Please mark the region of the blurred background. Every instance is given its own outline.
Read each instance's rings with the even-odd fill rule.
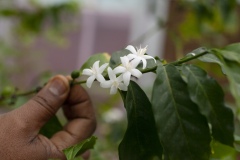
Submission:
[[[221,47],[230,43],[239,42],[240,38],[239,18],[240,12],[240,1],[236,0],[50,0],[0,0],[0,92],[18,90],[22,91],[31,89],[35,87],[43,85],[51,76],[58,74],[68,75],[74,70],[79,69],[84,62],[92,55],[98,53],[106,52],[110,54],[124,48],[129,44],[139,47],[148,45],[148,53],[152,56],[158,56],[169,61],[173,61],[181,57],[187,53],[201,46],[212,47]],[[108,90],[101,89],[97,83],[91,89],[87,89],[94,103],[98,120],[98,127],[95,134],[99,139],[95,148],[92,152],[92,160],[118,159],[117,154],[117,147],[120,142],[126,128],[126,115],[119,95],[109,96]],[[211,64],[198,64],[206,69],[211,70],[211,75],[218,79],[225,90],[228,92],[227,83],[218,66]],[[154,79],[154,75],[150,74],[145,78],[141,78],[139,82],[150,96],[150,92]],[[24,96],[13,105],[2,104],[1,111],[3,112],[19,106],[29,98]],[[226,97],[230,104],[234,103],[232,98],[228,93]]]

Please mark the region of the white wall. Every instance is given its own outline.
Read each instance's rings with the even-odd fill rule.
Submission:
[[[157,21],[159,18],[165,21],[168,15],[169,1],[167,0],[120,0],[82,0],[84,5],[82,15],[83,13],[82,25],[81,30],[82,28],[81,42],[79,46],[79,63],[82,64],[92,53],[93,55],[94,46],[97,45],[94,40],[98,38],[96,32],[98,20],[96,17],[96,14],[101,14],[105,13],[113,15],[119,14],[120,15],[126,15],[130,18],[129,33],[128,40],[125,45],[130,44],[144,47],[148,44],[148,54],[155,56],[161,56],[163,55],[165,36],[165,31],[163,27],[159,31]],[[152,86],[152,82],[154,79],[154,75],[145,75],[140,79],[139,83],[147,88]],[[140,43],[135,43],[141,36],[149,31],[153,33]],[[117,50],[122,48],[116,48]],[[123,21],[125,19],[120,19]],[[126,27],[125,25],[121,27]],[[104,37],[101,38],[104,40]]]
[[[114,16],[120,15],[130,17],[128,18],[122,18],[118,20],[122,22],[118,25],[119,29],[126,27],[130,28],[124,30],[129,30],[128,40],[126,41],[126,45],[114,49],[119,50],[125,47],[129,44],[136,45],[138,48],[140,44],[143,48],[148,44],[148,54],[153,56],[157,56],[162,57],[164,48],[165,36],[165,32],[164,28],[158,29],[157,21],[160,17],[164,22],[168,17],[169,0],[106,0],[82,0],[83,4],[82,16],[83,15],[81,23],[82,24],[81,31],[81,39],[79,47],[79,65],[83,64],[90,55],[94,53],[94,47],[96,47],[97,43],[102,43],[94,40],[98,39],[96,30],[99,22],[97,16],[98,15],[106,15],[105,18],[108,19],[110,15]],[[139,81],[139,83],[147,88],[151,87],[154,79],[154,75],[153,74],[149,75],[144,75]],[[144,40],[140,43],[136,43],[140,36],[150,31],[149,30],[153,31],[153,34],[149,36]],[[106,20],[106,26],[101,27],[108,27],[112,23],[116,23]],[[130,19],[129,26],[125,25],[119,25],[125,22]],[[104,41],[104,36],[101,36],[102,40]],[[105,48],[110,48],[112,44]],[[119,42],[113,38],[113,41]]]

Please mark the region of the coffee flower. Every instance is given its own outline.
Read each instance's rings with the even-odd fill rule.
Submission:
[[[156,64],[156,60],[151,56],[145,54],[147,50],[147,45],[145,48],[141,48],[140,46],[140,48],[136,50],[132,45],[128,45],[125,49],[129,50],[131,53],[126,56],[130,59],[129,60],[135,59],[134,60],[139,64],[142,60],[143,65],[143,69],[145,69],[147,65],[147,61],[145,60],[150,59],[154,59],[154,60]]]
[[[143,48],[136,49],[131,45],[129,45],[125,48],[131,52],[131,53],[126,56],[120,57],[121,63],[120,65],[113,69],[109,67],[108,68],[108,74],[109,80],[106,81],[102,74],[108,65],[108,63],[106,63],[99,67],[99,65],[100,61],[96,61],[90,69],[84,69],[82,73],[84,75],[90,76],[89,77],[86,82],[87,87],[91,87],[93,82],[95,79],[100,82],[101,87],[106,88],[110,88],[110,94],[114,94],[116,93],[118,89],[125,91],[127,91],[127,86],[128,86],[130,82],[131,76],[133,76],[137,78],[140,78],[142,74],[136,67],[142,62],[143,64],[143,68],[144,70],[147,66],[147,59],[153,59],[156,64],[156,60],[153,57],[146,54],[147,48],[147,46]]]
[[[137,69],[136,68],[139,63],[137,63],[139,62],[134,60],[130,61],[129,60],[127,56],[123,56],[125,57],[120,57],[122,64],[122,65],[117,67],[113,70],[115,74],[117,74],[122,73],[123,79],[124,84],[127,86],[128,86],[130,81],[131,75],[136,77],[139,78],[141,77],[142,73]]]
[[[88,88],[90,88],[94,80],[97,79],[100,83],[106,80],[104,78],[102,74],[102,73],[108,65],[108,63],[106,63],[99,67],[99,62],[101,61],[96,61],[90,69],[85,69],[83,70],[82,75],[86,75],[90,77],[87,80],[86,84]]]
[[[110,88],[110,94],[115,94],[117,91],[117,89],[124,90],[122,91],[127,91],[127,87],[123,82],[123,76],[121,75],[117,77],[113,70],[111,69],[113,68],[108,67],[108,72],[109,80],[101,82],[100,86],[104,88]]]

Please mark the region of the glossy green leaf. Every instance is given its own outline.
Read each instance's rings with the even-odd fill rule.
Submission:
[[[111,56],[107,53],[98,53],[100,54],[95,54],[90,57],[89,58],[82,66],[80,69],[80,74],[81,74],[83,69],[90,68],[92,67],[95,62],[99,60],[100,62],[99,64],[101,65],[105,63],[109,63],[110,57]]]
[[[240,63],[240,53],[232,51],[219,49],[215,49],[212,51],[219,53],[218,57],[219,56],[220,56],[227,60],[232,61],[239,63]]]
[[[223,74],[226,74],[226,71],[224,69],[224,65],[219,59],[217,56],[211,53],[209,53],[207,54],[202,56],[198,58],[200,60],[204,62],[212,63],[216,63],[217,64],[221,67]]]
[[[70,147],[63,150],[64,153],[67,158],[67,160],[75,160],[76,156],[80,155],[81,154],[90,149],[93,149],[97,139],[97,138],[93,136],[89,138],[85,140],[84,140],[78,144],[75,145]]]
[[[188,91],[186,83],[182,79],[179,72],[175,66],[171,65],[164,66],[160,64],[157,69],[157,76],[153,86],[152,101],[153,109],[157,126],[159,138],[163,147],[165,156],[171,160],[205,160],[209,158],[210,154],[210,141],[211,141],[209,129],[207,121],[205,117],[201,115],[196,104],[191,101]]]
[[[201,113],[205,116],[206,116],[210,124],[211,124],[212,134],[214,138],[224,144],[231,146],[233,145],[234,138],[233,137],[234,128],[233,119],[233,113],[231,109],[225,106],[224,101],[224,94],[222,89],[218,83],[213,78],[209,77],[205,71],[198,67],[193,65],[183,65],[182,70],[183,74],[187,77],[188,84],[188,88],[192,101],[196,103],[198,106]]]
[[[222,48],[224,49],[223,50],[233,51],[234,52],[238,52],[239,54],[240,47],[240,43],[238,42],[239,43],[234,43],[226,46]]]
[[[229,45],[225,47],[219,51],[225,59],[238,62],[239,64],[240,62],[240,43],[235,43],[230,45]]]
[[[126,102],[127,91],[123,91],[119,90],[119,92],[124,103]],[[125,105],[124,104],[124,106],[125,106]]]
[[[201,57],[200,60],[205,62],[216,63],[220,65],[221,66],[224,73],[225,74],[226,74],[230,84],[230,90],[232,94],[235,99],[237,107],[240,108],[240,71],[240,63],[237,62],[235,58],[235,60],[229,60],[233,58],[231,58],[225,59],[223,55],[227,52],[217,49],[212,49],[212,54],[207,54]],[[236,52],[238,47],[235,47],[235,52]],[[239,52],[240,54],[240,51]]]
[[[56,115],[55,115],[41,128],[40,133],[41,134],[49,138],[50,138],[57,132],[61,130],[62,130],[63,127],[62,126]]]
[[[131,81],[128,87],[126,98],[124,102],[127,112],[128,122],[128,126],[126,132],[122,141],[119,146],[119,160],[150,160],[154,157],[159,157],[160,160],[162,155],[162,149],[158,137],[157,133],[153,114],[151,104],[143,90],[138,86],[135,82]]]
[[[232,61],[231,62],[224,60],[223,61],[224,65],[224,69],[226,72],[227,77],[230,83],[230,90],[232,94],[235,99],[237,107],[240,108],[240,71],[239,73],[240,69],[240,64]]]

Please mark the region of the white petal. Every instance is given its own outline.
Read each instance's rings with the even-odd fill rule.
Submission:
[[[126,71],[126,68],[122,66],[117,66],[119,67],[114,68],[113,72],[116,74],[123,73]]]
[[[146,68],[147,62],[146,60],[142,58],[143,68],[144,70]]]
[[[116,78],[116,76],[113,70],[111,69],[113,68],[108,67],[108,75],[110,80],[115,80]]]
[[[138,78],[139,78],[143,75],[142,74],[138,69],[132,69],[131,72],[132,75]]]
[[[127,57],[130,61],[131,60],[137,57],[136,55],[132,54],[128,54]]]
[[[122,83],[120,83],[118,87],[120,90],[127,91],[128,87]]]
[[[96,75],[91,75],[93,76],[90,76],[87,80],[86,84],[89,89],[92,85],[92,84],[96,77],[94,76]]]
[[[143,55],[143,58],[146,59],[153,59],[155,62],[156,64],[156,61],[154,57],[147,55]]]
[[[105,81],[100,83],[100,86],[103,88],[110,88],[111,87],[113,82],[110,80],[109,81]]]
[[[130,52],[136,55],[137,55],[137,51],[136,50],[132,45],[128,45],[125,49],[129,50]]]
[[[120,82],[124,81],[123,80],[123,75],[121,73],[121,75],[117,77],[117,81]]]
[[[145,54],[147,50],[147,46],[143,48],[139,47],[141,48],[138,50],[139,55],[144,55]]]
[[[122,65],[125,66],[127,66],[129,63],[129,58],[128,60],[127,56],[122,56],[124,57],[120,57]]]
[[[111,86],[110,90],[110,94],[116,94],[117,90],[117,88],[115,86]]]
[[[99,70],[99,62],[101,61],[96,61],[95,63],[94,61],[93,67],[95,70]]]
[[[131,73],[129,72],[125,72],[123,75],[123,80],[125,85],[128,86],[130,81],[131,75]]]
[[[136,68],[139,64],[141,62],[141,58],[137,58],[137,57],[130,62],[132,66],[132,68]]]
[[[96,78],[99,82],[104,82],[105,80],[105,79],[102,74],[98,74],[97,73]]]
[[[108,65],[108,63],[106,63],[102,65],[99,69],[99,73],[102,73]]]
[[[86,75],[90,76],[94,74],[93,73],[91,69],[85,69],[82,71],[82,75]]]

